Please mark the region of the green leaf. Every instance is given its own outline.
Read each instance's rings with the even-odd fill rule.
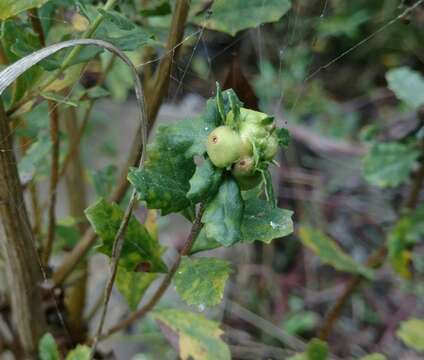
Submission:
[[[150,236],[148,232],[144,226],[138,222],[133,215],[129,222],[125,235],[125,241],[123,246],[119,265],[130,271],[162,272],[166,272],[166,266],[161,258],[161,248],[158,242]],[[95,232],[101,238],[102,242],[97,246],[97,250],[111,257],[114,239],[123,218],[124,212],[118,205],[113,203],[109,204],[104,199],[100,199],[84,211]]]
[[[231,360],[231,355],[228,346],[222,341],[221,337],[223,333],[218,324],[205,318],[204,315],[172,309],[168,309],[154,312],[153,316],[172,345],[175,345],[182,360],[187,360],[191,359],[196,360]]]
[[[60,358],[58,348],[54,338],[53,337],[50,333],[45,333],[39,342],[39,349],[38,349],[40,360],[59,360]]]
[[[38,8],[50,0],[2,0],[0,3],[0,20],[4,20],[8,18],[12,17],[26,10],[33,8]]]
[[[293,232],[293,223],[291,219],[293,212],[285,209],[275,208],[267,201],[254,197],[246,199],[242,224],[241,227],[243,241],[252,242],[256,240],[262,241],[269,244],[273,239],[289,235]]]
[[[312,339],[308,344],[306,351],[304,353],[300,353],[290,357],[286,360],[327,360],[329,356],[329,354],[328,345],[324,342],[318,339]]]
[[[133,51],[138,49],[142,47],[148,43],[155,43],[152,39],[152,35],[140,28],[137,28],[130,31],[126,31],[119,36],[115,34],[114,36],[109,35],[105,32],[99,31],[96,37],[103,40],[107,41],[124,51]]]
[[[214,195],[218,189],[221,180],[222,174],[222,169],[216,168],[209,159],[206,159],[201,165],[197,167],[195,172],[193,176],[190,180],[190,189],[186,196],[194,203],[197,203]]]
[[[55,93],[51,92],[44,92],[39,95],[45,99],[50,100],[60,104],[68,105],[73,107],[77,107],[78,105],[79,104],[75,102],[70,99]]]
[[[215,196],[206,206],[202,219],[207,237],[215,240],[227,247],[232,245],[241,240],[241,225],[243,214],[243,199],[242,201],[240,190],[235,180],[230,177],[224,180]]]
[[[136,26],[135,24],[131,22],[128,18],[116,11],[112,10],[105,10],[101,8],[97,10],[99,11],[98,12],[103,15],[103,19],[106,21],[109,21],[118,27],[119,29],[124,30],[131,30],[135,28]]]
[[[270,0],[266,1],[260,0],[235,0],[231,1],[225,0],[215,0],[211,8],[212,14],[210,18],[203,20],[203,14],[194,20],[199,24],[207,28],[227,33],[234,36],[238,31],[259,26],[264,23],[274,22],[279,20],[291,7],[289,0]]]
[[[415,164],[420,154],[419,150],[413,146],[394,142],[392,143],[382,143],[374,144],[363,160],[363,175],[368,182],[379,187],[392,187],[400,185],[408,179],[409,175]]]
[[[403,101],[411,107],[417,109],[424,104],[424,77],[419,73],[407,67],[401,67],[394,69],[390,70],[386,75],[388,86],[395,94],[399,99]]]
[[[384,360],[388,359],[382,354],[378,353],[374,353],[370,354],[360,358],[359,360]]]
[[[183,300],[190,305],[205,306],[213,306],[219,304],[223,297],[225,285],[231,271],[229,262],[215,258],[195,258],[183,257],[182,261],[174,278],[176,290]]]
[[[157,278],[157,274],[153,273],[144,273],[129,271],[122,267],[119,266],[116,279],[116,287],[125,298],[128,304],[130,309],[134,311],[137,307],[141,300],[145,292],[153,281]]]
[[[282,149],[287,149],[289,144],[291,140],[291,138],[290,134],[288,130],[284,128],[280,128],[276,130],[276,133],[278,141],[279,144]]]
[[[206,232],[204,228],[202,228],[192,248],[191,253],[192,254],[203,251],[211,250],[223,246],[219,242],[213,239],[207,237]]]
[[[320,258],[323,263],[333,266],[337,270],[356,274],[360,274],[369,279],[373,279],[373,271],[370,269],[356,262],[339,247],[334,241],[317,229],[305,226],[302,226],[299,230],[299,236],[303,244],[315,253]]]
[[[190,180],[193,176],[195,171],[194,155],[202,155],[205,151],[205,141],[208,135],[216,126],[218,118],[214,101],[209,101],[204,115],[196,119],[190,119],[170,124],[161,125],[158,129],[154,142],[148,146],[146,162],[143,169],[130,169],[128,180],[133,184],[137,191],[140,199],[146,201],[148,208],[162,209],[162,215],[180,211],[192,205],[186,194],[190,189]]]
[[[39,165],[46,160],[46,156],[49,154],[52,144],[50,138],[47,134],[42,134],[37,141],[32,144],[18,164],[19,175],[22,182],[25,183],[33,178]]]
[[[85,345],[78,345],[76,348],[69,352],[66,358],[66,360],[89,360],[90,358],[90,351],[91,351],[90,347],[89,347]]]
[[[397,331],[397,336],[408,346],[419,352],[424,352],[424,319],[411,318],[402,322],[399,329]]]
[[[390,263],[397,273],[407,279],[411,278],[410,266],[411,260],[411,253],[410,249],[421,240],[424,238],[424,205],[422,205],[413,212],[400,218],[390,233],[388,239],[388,250]]]
[[[296,313],[290,316],[284,320],[283,326],[284,330],[291,334],[295,335],[299,335],[307,331],[311,331],[315,328],[319,321],[319,317],[315,312],[309,311],[301,311],[303,312]]]

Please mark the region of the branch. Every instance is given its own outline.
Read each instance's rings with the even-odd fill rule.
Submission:
[[[5,265],[10,294],[10,302],[12,306],[12,311],[21,344],[29,359],[35,357],[39,339],[46,330],[46,325],[43,311],[41,290],[39,286],[42,282],[42,278],[33,236],[27,211],[23,196],[17,168],[17,161],[13,151],[12,136],[4,110],[2,102],[0,100],[0,217],[2,226],[0,226],[0,241],[5,261]]]
[[[165,276],[157,289],[148,302],[138,310],[125,319],[109,329],[105,334],[99,336],[98,340],[102,340],[115,333],[129,326],[133,322],[142,318],[151,310],[152,310],[161,298],[169,286],[181,262],[183,256],[188,255],[202,227],[201,219],[203,214],[204,209],[203,204],[201,204],[197,215],[189,235],[187,238],[181,251],[176,258],[169,271]]]
[[[169,83],[169,77],[172,67],[172,59],[177,47],[181,42],[188,13],[189,5],[188,0],[177,0],[174,12],[166,48],[168,52],[159,65],[156,71],[155,81],[157,81],[157,91],[154,91],[155,95],[146,90],[146,103],[148,123],[148,131],[150,131],[156,119],[157,113],[166,93]],[[94,243],[96,239],[96,235],[92,229],[89,229],[71,252],[66,257],[61,265],[53,275],[53,283],[57,286],[61,284],[73,270],[76,265],[85,255]],[[140,135],[140,131],[137,130],[127,162],[122,172],[118,183],[108,201],[118,202],[124,197],[129,185],[127,179],[128,168],[136,164],[141,156],[142,142]],[[149,84],[148,89],[153,87]]]

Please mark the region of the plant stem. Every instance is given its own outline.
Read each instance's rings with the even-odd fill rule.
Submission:
[[[319,338],[323,340],[327,340],[332,331],[337,320],[339,318],[344,307],[349,300],[351,296],[362,283],[363,277],[358,275],[356,275],[348,282],[342,293],[333,306],[327,314],[323,322],[323,324],[319,332]],[[414,179],[410,193],[404,205],[405,210],[414,210],[418,205],[420,192],[424,183],[424,159],[422,159],[420,167]],[[383,243],[371,257],[366,261],[366,266],[374,268],[379,268],[384,261],[387,252],[386,243]]]
[[[161,298],[169,286],[181,262],[183,256],[185,256],[189,254],[194,243],[202,227],[201,219],[204,211],[203,205],[201,203],[198,213],[191,229],[190,233],[185,242],[183,247],[168,272],[155,292],[147,303],[138,310],[128,317],[109,329],[106,333],[100,336],[99,339],[103,339],[127,327],[133,322],[142,318],[151,310],[152,310]]]
[[[0,216],[2,224],[0,231],[0,240],[5,261],[6,273],[8,281],[13,315],[21,344],[27,357],[35,359],[39,340],[46,330],[46,324],[43,311],[41,288],[42,276],[28,215],[23,196],[17,168],[17,161],[13,151],[12,136],[4,110],[2,102],[0,100]]]
[[[54,102],[48,102],[48,105],[50,117],[50,134],[52,145],[51,170],[50,178],[49,193],[48,225],[47,237],[43,248],[42,259],[42,263],[47,268],[55,236],[56,218],[55,210],[57,194],[57,188],[59,176],[59,154],[60,150],[59,131],[59,114],[57,106]]]
[[[169,78],[172,68],[172,60],[175,55],[176,49],[181,42],[188,13],[189,5],[188,0],[177,0],[174,12],[166,48],[168,52],[159,65],[156,72],[157,89],[162,89],[154,95],[148,90],[153,88],[152,84],[147,88],[146,95],[146,106],[148,115],[149,125],[148,130],[150,131],[155,121],[160,106],[166,94],[169,84]],[[61,284],[68,276],[72,271],[76,265],[85,255],[94,243],[96,239],[96,235],[92,229],[88,229],[85,233],[81,240],[67,256],[53,275],[53,281],[56,286]],[[136,132],[131,151],[126,164],[122,172],[118,183],[108,201],[118,202],[123,198],[129,186],[127,178],[128,167],[136,165],[141,155],[142,143],[140,133],[140,128]]]

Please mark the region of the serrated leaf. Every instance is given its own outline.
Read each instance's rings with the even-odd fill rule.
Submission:
[[[282,149],[287,149],[291,139],[290,134],[288,130],[284,128],[280,128],[276,130],[276,133],[279,145]]]
[[[176,347],[182,360],[230,360],[231,356],[229,348],[221,338],[223,333],[218,324],[205,318],[204,315],[172,309],[168,309],[154,312],[153,316],[172,345]]]
[[[360,358],[359,360],[386,360],[387,358],[383,354],[377,353],[374,353],[370,354]]]
[[[173,212],[178,212],[192,205],[187,196],[190,186],[189,182],[195,171],[194,155],[202,155],[205,151],[205,140],[210,132],[216,127],[217,115],[214,102],[209,101],[207,113],[196,119],[190,119],[170,124],[161,125],[158,129],[154,142],[148,146],[146,162],[143,169],[130,169],[128,180],[133,184],[137,191],[140,199],[146,201],[148,208],[161,209],[163,215]]]
[[[311,250],[318,256],[323,263],[331,265],[337,270],[356,274],[360,274],[369,279],[373,279],[373,271],[370,269],[356,262],[348,255],[330,238],[317,229],[305,226],[302,226],[299,230],[299,236],[304,246],[308,247]]]
[[[396,272],[407,279],[411,278],[410,266],[411,260],[411,253],[410,249],[424,237],[424,204],[413,212],[400,218],[390,233],[388,239],[388,251],[390,263]]]
[[[66,360],[89,360],[90,358],[90,351],[91,351],[90,347],[89,347],[85,345],[76,345],[78,346],[67,354]]]
[[[50,333],[45,333],[39,342],[38,351],[40,359],[41,360],[59,360],[60,358],[58,348],[54,338],[53,337]]]
[[[242,201],[240,190],[235,180],[230,177],[223,181],[219,188],[218,192],[215,196],[206,206],[202,219],[207,237],[215,240],[225,246],[230,246],[241,240],[241,224],[243,216],[243,199]]]
[[[419,352],[424,352],[424,319],[411,318],[402,322],[399,329],[397,330],[396,335],[408,346]]]
[[[363,160],[363,174],[365,179],[372,184],[381,187],[392,187],[400,185],[408,179],[409,175],[415,164],[420,154],[419,150],[413,146],[394,142],[390,143],[382,143],[374,144]]]
[[[214,249],[222,246],[222,244],[215,240],[207,237],[206,233],[204,228],[202,228],[191,250],[191,254],[195,254],[195,253]]]
[[[19,177],[22,183],[26,183],[33,178],[40,163],[44,161],[48,155],[51,149],[52,144],[50,138],[47,134],[42,134],[37,140],[37,141],[32,144],[18,164]]]
[[[130,271],[161,272],[166,272],[166,266],[161,258],[161,248],[158,242],[150,236],[148,232],[143,225],[138,222],[133,215],[129,222],[125,235],[125,239],[119,263],[119,265]],[[108,203],[103,199],[101,199],[86,209],[85,213],[95,232],[101,238],[102,242],[97,246],[97,250],[109,256],[111,256],[114,239],[123,218],[124,212],[117,204],[112,203]]]
[[[273,207],[270,203],[256,197],[251,197],[246,200],[242,224],[241,226],[242,236],[242,240],[248,242],[252,242],[256,240],[262,241],[269,244],[273,239],[289,235],[293,232],[293,223],[291,219],[293,212],[288,210]]]
[[[124,267],[119,267],[118,270],[116,280],[116,287],[125,298],[128,304],[130,309],[134,311],[137,307],[141,300],[145,292],[153,281],[157,278],[157,274],[153,273],[143,273],[131,271],[127,271]]]
[[[206,159],[201,165],[197,167],[195,172],[193,176],[190,180],[190,189],[186,196],[194,203],[197,203],[215,194],[219,187],[222,175],[222,169],[216,168],[209,159]]]
[[[12,17],[28,9],[41,7],[44,4],[50,0],[2,0],[0,3],[0,20],[4,20],[8,18]]]
[[[219,304],[223,297],[225,285],[231,271],[230,262],[215,258],[195,258],[183,257],[180,265],[174,279],[176,290],[183,300],[190,305],[205,306],[213,306]]]
[[[223,32],[234,35],[241,30],[250,28],[254,28],[264,23],[274,22],[280,19],[291,7],[289,0],[269,0],[264,2],[263,0],[236,0],[232,1],[222,0],[215,0],[211,8],[212,14],[209,19],[203,20],[204,15],[199,16],[195,21],[201,25],[207,28]]]
[[[407,67],[401,67],[394,69],[390,70],[386,75],[388,86],[395,94],[399,99],[403,101],[411,107],[417,109],[424,104],[424,77],[419,73]]]

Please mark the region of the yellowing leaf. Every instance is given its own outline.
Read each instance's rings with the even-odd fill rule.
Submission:
[[[230,265],[227,261],[214,258],[195,258],[183,257],[181,264],[174,278],[174,282],[178,293],[184,301],[191,305],[206,306],[213,306],[218,304],[222,299],[226,281],[231,270]]]
[[[320,258],[322,262],[328,264],[341,271],[360,274],[368,278],[372,278],[373,274],[372,270],[356,262],[348,255],[331,239],[320,231],[310,227],[302,226],[299,230],[299,236],[303,244],[315,253]]]
[[[119,291],[125,298],[131,310],[135,310],[140,302],[145,292],[153,281],[156,279],[157,274],[153,273],[140,272],[128,271],[123,267],[119,267],[118,270],[116,280],[116,286]]]
[[[205,318],[203,315],[174,309],[167,309],[154,312],[153,316],[160,325],[161,329],[172,345],[176,346],[179,351],[179,354],[182,360],[231,360],[231,355],[228,347],[221,338],[223,331],[219,328],[218,324]]]
[[[424,352],[424,319],[411,318],[401,323],[400,327],[396,333],[399,338],[408,346],[420,352]]]
[[[0,20],[4,20],[8,18],[16,15],[28,9],[41,7],[45,3],[50,0],[0,0]]]

